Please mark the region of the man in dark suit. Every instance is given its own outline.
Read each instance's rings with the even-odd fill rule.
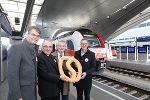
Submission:
[[[38,84],[39,94],[41,98],[41,100],[59,100],[59,85],[60,79],[63,80],[65,80],[65,77],[61,75],[60,77],[57,64],[57,61],[54,56],[51,55],[51,53],[53,49],[52,46],[53,48],[52,42],[51,42],[47,40],[45,40],[42,45],[42,51],[40,55],[38,57]]]
[[[86,39],[82,39],[81,42],[81,49],[75,52],[75,58],[80,61],[80,62],[82,66],[82,72],[83,70],[82,76],[80,81],[74,84],[75,88],[76,86],[77,94],[77,100],[83,100],[83,91],[84,93],[85,100],[90,100],[90,93],[92,85],[92,73],[95,69],[96,66],[95,55],[93,52],[88,49],[88,41]]]
[[[64,41],[58,41],[57,45],[56,43],[56,48],[57,50],[51,54],[54,56],[55,56],[55,57],[57,60],[61,58],[63,56],[69,56],[69,54],[65,51],[66,49],[66,42]],[[68,100],[69,98],[69,93],[70,87],[69,82],[61,81],[60,82],[60,90],[62,98],[62,100]],[[68,73],[68,71],[65,65],[65,62],[63,65],[63,69],[66,75],[69,76]]]
[[[18,44],[12,45],[8,52],[8,83],[9,89],[8,100],[37,100],[36,95],[36,69],[37,65],[36,49],[36,44],[39,39],[40,33],[40,29],[34,26],[28,29],[28,33],[26,39],[22,42]]]

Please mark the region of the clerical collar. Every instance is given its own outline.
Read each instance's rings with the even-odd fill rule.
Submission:
[[[45,53],[42,51],[42,53],[48,57],[52,54],[49,54],[49,55]]]

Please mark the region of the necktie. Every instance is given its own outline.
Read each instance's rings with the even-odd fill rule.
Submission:
[[[60,55],[60,59],[62,57],[61,53]]]

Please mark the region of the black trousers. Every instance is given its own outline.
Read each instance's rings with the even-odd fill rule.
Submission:
[[[41,98],[41,100],[60,100],[60,96],[54,96],[56,97],[45,98]]]
[[[84,91],[84,96],[85,100],[90,100],[90,95],[91,87],[87,88],[76,88],[77,92],[77,100],[83,100],[83,93]]]

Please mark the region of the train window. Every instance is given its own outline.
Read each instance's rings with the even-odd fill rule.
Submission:
[[[128,53],[135,53],[135,47],[128,47]]]
[[[67,45],[67,49],[74,50],[74,46],[72,41],[70,40],[68,40],[66,41]]]
[[[138,53],[146,53],[147,51],[147,47],[145,46],[143,47],[138,47]]]
[[[84,35],[84,38],[88,40],[89,44],[89,47],[101,47],[101,45],[98,39],[95,35]]]
[[[127,47],[121,47],[121,53],[127,53]]]

